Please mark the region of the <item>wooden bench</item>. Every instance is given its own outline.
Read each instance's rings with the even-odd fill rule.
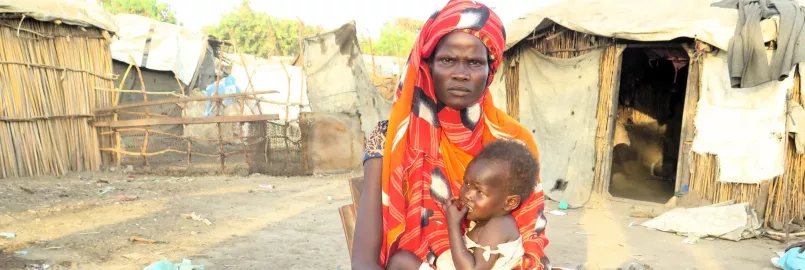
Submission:
[[[350,190],[353,203],[348,205],[340,206],[339,211],[349,252],[351,258],[352,254],[353,241],[358,207],[361,195],[363,182],[363,176],[349,179]]]

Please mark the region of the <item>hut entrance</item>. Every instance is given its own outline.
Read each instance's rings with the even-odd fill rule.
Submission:
[[[674,195],[683,110],[686,91],[689,58],[682,46],[664,46],[660,48],[631,45],[623,52],[620,88],[617,104],[613,156],[609,191],[612,196],[636,200],[664,203]]]

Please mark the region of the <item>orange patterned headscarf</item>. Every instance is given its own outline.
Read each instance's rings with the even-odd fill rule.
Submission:
[[[443,9],[433,14],[424,25],[411,52],[397,91],[387,129],[382,175],[383,230],[384,234],[380,262],[384,266],[392,254],[401,249],[410,251],[433,266],[437,255],[449,250],[447,226],[441,204],[458,193],[463,181],[465,169],[472,158],[487,144],[498,139],[518,140],[524,143],[538,158],[538,151],[531,134],[517,122],[495,107],[488,89],[501,62],[505,44],[505,31],[499,17],[485,5],[469,0],[450,0]],[[485,92],[478,102],[462,110],[455,110],[438,101],[435,94],[430,69],[425,60],[431,57],[439,41],[446,35],[455,31],[469,33],[480,39],[489,51],[490,71]],[[523,237],[526,254],[520,264],[519,269],[544,269],[548,262],[543,249],[549,243],[545,235],[544,194],[539,183],[533,195],[526,199],[513,214]]]

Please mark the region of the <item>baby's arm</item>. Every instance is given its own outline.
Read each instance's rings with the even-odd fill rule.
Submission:
[[[498,254],[490,254],[489,260],[486,260],[483,255],[484,251],[482,248],[474,248],[472,253],[466,248],[466,244],[459,228],[455,228],[455,226],[448,226],[449,238],[451,251],[456,269],[460,270],[467,269],[487,270],[492,268],[500,255]],[[516,223],[510,217],[504,216],[494,218],[485,225],[482,232],[479,236],[477,243],[482,246],[488,246],[493,250],[497,250],[497,246],[513,240],[511,235],[519,235]]]

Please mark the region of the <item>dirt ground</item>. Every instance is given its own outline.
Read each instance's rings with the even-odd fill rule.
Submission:
[[[348,179],[357,173],[308,177],[230,176],[176,177],[135,175],[112,173],[77,173],[62,177],[14,179],[0,180],[0,232],[16,233],[14,239],[0,239],[0,269],[25,269],[26,265],[49,264],[52,269],[142,269],[150,263],[163,259],[179,262],[183,258],[191,259],[194,264],[204,264],[205,269],[349,269],[349,257],[337,208],[350,202]],[[775,250],[783,248],[784,244],[768,240],[747,240],[739,242],[702,240],[692,245],[681,243],[684,237],[627,225],[645,220],[628,217],[630,204],[598,201],[586,209],[568,210],[565,216],[549,215],[548,235],[551,241],[547,251],[554,267],[576,267],[584,262],[609,270],[628,261],[638,261],[657,269],[772,269],[769,260]],[[193,212],[210,221],[211,225],[181,216]],[[128,241],[131,236],[166,242],[153,244]],[[132,201],[121,201],[120,195],[139,197]],[[555,209],[557,204],[549,203],[548,210]],[[115,188],[100,196],[107,187]],[[259,185],[274,185],[273,190]],[[25,255],[13,253],[27,250]]]

